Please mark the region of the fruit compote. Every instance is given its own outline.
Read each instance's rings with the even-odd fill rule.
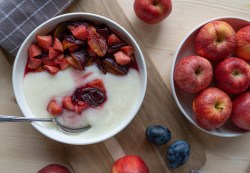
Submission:
[[[40,117],[57,116],[61,116],[66,125],[74,127],[90,124],[92,128],[83,134],[88,135],[101,134],[110,130],[123,121],[137,103],[139,97],[141,84],[140,76],[134,54],[134,48],[126,43],[114,33],[105,25],[96,25],[90,22],[84,21],[68,21],[60,23],[53,31],[46,35],[36,35],[36,41],[29,46],[28,51],[28,59],[25,72],[24,81],[24,93],[28,104],[33,114]]]

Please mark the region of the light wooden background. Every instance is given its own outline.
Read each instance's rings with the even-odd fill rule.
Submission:
[[[224,16],[236,16],[245,18],[250,20],[250,0],[173,0],[173,10],[169,17],[161,23],[157,25],[147,25],[140,21],[135,15],[133,8],[133,0],[118,0],[119,3],[132,25],[142,39],[147,51],[160,74],[170,90],[170,68],[173,57],[178,46],[184,37],[194,28],[201,23],[209,19]],[[250,173],[250,134],[235,138],[221,138],[212,136],[201,132],[191,125],[190,126],[199,138],[206,151],[207,161],[205,165],[201,170],[205,173]]]

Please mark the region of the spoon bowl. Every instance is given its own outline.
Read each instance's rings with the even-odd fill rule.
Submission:
[[[91,128],[91,125],[88,124],[81,127],[70,127],[64,124],[63,123],[62,118],[59,116],[57,116],[49,118],[31,118],[15,116],[0,115],[0,123],[5,122],[38,122],[54,122],[58,128],[59,129],[64,132],[67,133],[78,133],[83,132]]]

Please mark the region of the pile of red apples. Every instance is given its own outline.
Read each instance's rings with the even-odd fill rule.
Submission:
[[[245,130],[250,130],[250,94],[249,90],[250,86],[250,26],[245,26],[236,31],[232,27],[229,23],[222,21],[211,21],[200,28],[193,44],[195,45],[196,53],[197,54],[184,57],[176,64],[174,71],[174,77],[175,83],[182,91],[196,95],[192,103],[192,111],[199,126],[207,130],[213,130],[222,126],[226,121],[230,120],[238,127]]]

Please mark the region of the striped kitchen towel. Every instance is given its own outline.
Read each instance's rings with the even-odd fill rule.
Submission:
[[[19,48],[24,40],[32,31],[32,30],[45,21],[57,15],[62,13],[65,8],[70,5],[73,0],[0,0],[0,46],[14,56],[15,56]]]

